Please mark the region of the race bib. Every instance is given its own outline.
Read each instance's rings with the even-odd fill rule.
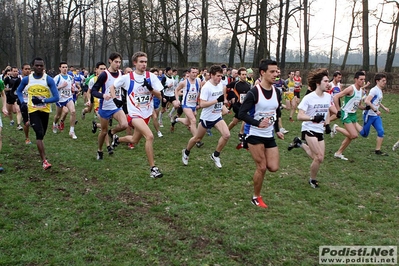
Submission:
[[[71,90],[69,89],[63,89],[62,91],[61,89],[61,94],[67,97],[71,96]]]
[[[136,106],[139,105],[144,106],[149,104],[150,100],[150,95],[144,94],[146,95],[142,94],[144,95],[139,95],[134,97],[134,102]]]
[[[276,120],[277,120],[277,116],[275,111],[270,111],[268,112],[260,112],[259,115],[258,119],[269,119],[269,126],[273,125]]]
[[[240,103],[243,103],[246,96],[246,94],[241,94],[240,93],[239,98]]]
[[[193,103],[197,101],[197,93],[195,92],[191,92],[189,93],[188,93],[186,97],[187,101],[188,102]]]

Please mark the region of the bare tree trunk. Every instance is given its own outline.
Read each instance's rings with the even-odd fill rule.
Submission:
[[[309,9],[310,11],[310,4],[308,4],[308,0],[304,0],[303,2],[304,4],[304,69],[308,69],[309,65],[309,44],[310,46],[309,31],[310,17],[308,11]]]
[[[259,23],[260,35],[258,49],[257,58],[256,62],[260,62],[261,59],[268,57],[269,54],[267,48],[267,2],[266,0],[262,0],[260,3],[260,14],[261,14]]]
[[[382,20],[383,13],[384,7],[385,6],[383,2],[382,6],[380,16],[378,19],[377,25],[376,26],[375,49],[375,58],[374,62],[375,68],[375,72],[378,72],[378,53],[379,55],[378,47],[378,43],[379,27]]]
[[[355,20],[357,16],[356,12],[355,14],[356,1],[358,0],[354,0],[353,2],[352,13],[352,20],[350,28],[349,36],[348,38],[347,45],[344,56],[343,61],[341,66],[341,70],[344,70],[346,65],[346,63],[349,53],[350,49],[350,45],[353,33],[353,29],[355,24]]]
[[[399,4],[398,2],[393,2],[394,3],[396,3],[397,9],[398,7],[398,12],[392,28],[391,36],[389,44],[389,46],[387,54],[387,58],[385,68],[385,72],[392,72],[392,67],[395,55],[395,51],[396,51],[398,37],[399,21]]]
[[[331,71],[332,65],[332,61],[334,49],[335,30],[336,23],[337,7],[337,0],[335,0],[334,11],[333,28],[332,32],[331,47],[330,51],[329,68],[328,66],[329,71]]]
[[[27,19],[27,0],[24,0],[23,4],[23,8],[22,29],[22,59],[24,63],[28,62],[27,47],[28,26]]]
[[[146,24],[144,7],[143,2],[142,0],[137,0],[139,13],[140,23],[140,34],[141,48],[140,46],[141,51],[146,52],[147,52],[148,48],[147,50],[146,33],[147,29]],[[134,34],[132,31],[131,36],[134,36]],[[129,16],[131,16],[130,12],[129,11]],[[133,20],[129,22],[132,23],[133,21]],[[133,55],[133,54],[134,53],[130,54]]]
[[[368,15],[368,11],[369,13],[368,6],[368,0],[362,0],[363,6],[363,11],[362,28],[363,34],[362,38],[363,42],[363,69],[367,71],[369,70],[370,61],[369,50],[369,25],[368,20],[369,22]]]
[[[289,8],[290,0],[286,0],[286,5],[284,19],[284,23],[282,39],[282,43],[281,60],[280,64],[281,72],[284,73],[285,69],[286,52],[287,40],[288,30],[289,12]]]
[[[229,66],[234,66],[234,60],[236,53],[236,48],[238,40],[237,35],[238,37],[238,27],[240,20],[240,13],[242,5],[242,0],[239,0],[237,9],[236,10],[234,26],[232,30],[232,34],[231,41],[229,57]]]
[[[208,34],[208,12],[209,4],[208,0],[203,0],[202,3],[201,23],[201,33],[202,31],[201,38],[201,45],[200,66],[202,68],[206,67],[207,62],[207,58],[206,54],[207,54]]]
[[[15,20],[14,21],[15,39],[16,57],[16,65],[20,70],[21,66],[21,47],[19,26],[18,15],[17,11],[16,0],[13,0],[13,15]]]
[[[280,62],[280,56],[281,42],[282,24],[284,8],[284,0],[280,0],[279,7],[278,27],[277,37],[276,54],[276,61],[279,62]]]

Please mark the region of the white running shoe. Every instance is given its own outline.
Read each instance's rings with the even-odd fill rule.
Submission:
[[[159,138],[163,137],[163,135],[161,131],[158,131],[157,133]]]
[[[342,154],[340,154],[334,153],[334,158],[338,158],[346,161],[349,159],[347,158]]]
[[[212,157],[210,158],[214,161],[215,165],[219,168],[222,168],[221,161],[220,163],[220,159],[219,157],[215,157],[213,153],[212,153],[210,157]]]
[[[286,134],[290,132],[284,128],[280,128],[280,132],[284,134]]]
[[[69,135],[70,135],[72,139],[77,139],[77,137],[75,133],[76,132],[70,132]]]
[[[399,146],[399,141],[398,141],[393,145],[392,150],[395,151],[396,151],[397,148],[398,150]]]
[[[183,149],[182,152],[182,161],[184,165],[188,165],[189,155],[188,157],[185,153],[185,149]]]
[[[58,130],[58,129],[57,125],[54,125],[53,123],[52,130],[54,134],[56,134]]]
[[[338,125],[336,124],[334,124],[330,134],[331,138],[334,138],[337,133],[336,127],[337,129]]]

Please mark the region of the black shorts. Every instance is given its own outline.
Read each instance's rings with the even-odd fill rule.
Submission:
[[[15,95],[11,92],[6,92],[6,103],[9,104],[15,104],[15,103],[17,100],[17,96]]]
[[[319,140],[317,141],[323,141],[324,139],[324,135],[323,133],[319,133],[312,131],[306,130],[308,131],[302,131],[302,135],[301,138],[302,140],[306,140],[305,137],[306,135],[310,137],[315,137]]]
[[[162,97],[167,100],[166,101],[165,103],[162,99],[162,107],[166,107],[167,103],[169,102],[171,103],[176,100],[175,96],[166,96]]]
[[[277,147],[277,145],[274,137],[268,138],[256,136],[249,136],[244,140],[249,144],[255,145],[259,144],[263,144],[265,148],[272,148]]]
[[[294,91],[294,98],[296,96],[299,100],[300,98],[300,91]]]

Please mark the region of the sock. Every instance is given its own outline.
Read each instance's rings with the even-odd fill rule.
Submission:
[[[190,155],[190,151],[189,151],[186,149],[185,148],[185,153],[188,157]]]
[[[169,116],[173,116],[172,115],[175,110],[175,108],[173,106],[170,112],[169,111]]]
[[[74,127],[72,125],[70,128],[70,133],[74,132]]]
[[[219,157],[220,156],[220,152],[215,151],[214,153],[214,157]]]

